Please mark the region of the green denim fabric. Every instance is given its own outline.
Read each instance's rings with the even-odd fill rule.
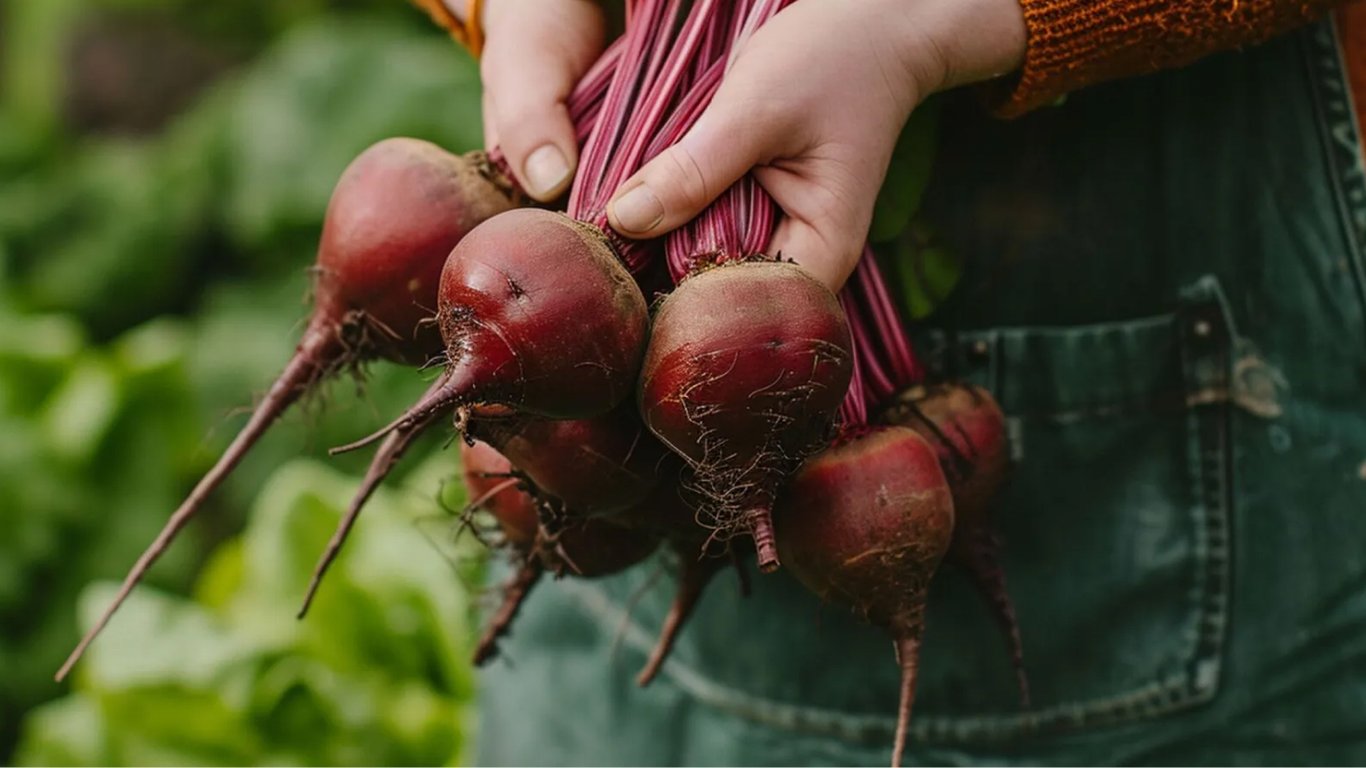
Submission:
[[[933,588],[909,761],[936,763],[1366,763],[1366,181],[1332,25],[1325,22],[1252,51],[1218,56],[1189,69],[1094,89],[1017,122],[995,122],[968,102],[948,105],[926,215],[968,264],[955,296],[919,333],[920,350],[935,370],[986,384],[1007,412],[1017,471],[998,504],[1007,573],[1019,613],[1036,705],[1019,711],[1004,646],[984,606],[956,568],[945,569]],[[566,579],[537,589],[505,646],[506,658],[482,674],[478,759],[488,764],[885,764],[889,755],[898,678],[889,641],[836,606],[823,607],[784,573],[758,578],[747,601],[729,577],[715,582],[659,680],[643,692],[632,684],[671,597],[672,578],[652,578],[669,563],[659,560],[603,582]]]

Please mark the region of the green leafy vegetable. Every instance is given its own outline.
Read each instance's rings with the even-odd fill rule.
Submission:
[[[19,764],[458,764],[473,682],[467,658],[473,637],[467,583],[476,570],[452,571],[452,560],[477,568],[479,545],[469,538],[453,552],[440,552],[416,529],[416,519],[438,512],[435,497],[454,465],[444,454],[418,468],[404,492],[380,492],[333,571],[307,620],[297,623],[293,614],[317,553],[328,539],[353,489],[355,479],[305,460],[283,466],[263,489],[243,536],[220,547],[198,585],[193,600],[145,589],[135,594],[78,671],[74,694],[37,709],[27,721],[17,756]],[[81,598],[82,618],[88,625],[110,598],[113,583],[93,585]]]

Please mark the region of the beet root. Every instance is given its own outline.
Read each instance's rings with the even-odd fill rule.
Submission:
[[[575,518],[563,529],[552,532],[540,523],[542,504],[527,488],[530,484],[515,479],[516,470],[508,459],[486,444],[476,442],[462,449],[462,461],[470,492],[476,503],[494,516],[520,563],[517,571],[505,586],[503,599],[476,647],[474,662],[479,666],[498,656],[498,640],[507,634],[520,608],[546,571],[586,578],[600,577],[619,572],[645,559],[658,547],[658,539],[647,532],[629,529],[596,519]]]
[[[518,612],[533,588],[548,569],[560,576],[570,575],[581,578],[596,578],[620,572],[644,560],[658,547],[658,541],[642,532],[620,527],[595,519],[581,519],[553,536],[540,535],[531,550],[521,555],[519,569],[505,586],[502,604],[495,613],[476,647],[473,662],[479,666],[498,656],[498,640],[507,634]]]
[[[490,513],[496,521],[508,546],[527,553],[534,546],[539,528],[539,515],[535,501],[521,486],[525,481],[521,479],[510,461],[489,444],[477,440],[461,446],[460,453],[463,479],[471,499],[469,505],[471,509],[483,509]]]
[[[608,413],[584,420],[548,420],[517,416],[507,408],[489,407],[474,409],[466,426],[467,437],[479,441],[468,451],[478,462],[487,450],[500,461],[512,460],[516,472],[537,489],[538,497],[573,515],[600,516],[622,512],[643,501],[658,483],[669,454],[645,429],[632,403],[624,403]],[[317,566],[300,614],[305,613],[325,571],[338,553],[366,501],[399,460],[409,445],[438,418],[437,411],[429,411],[406,427],[392,431],[383,440],[347,512]],[[428,391],[426,398],[446,384],[439,379]],[[467,470],[466,481],[473,493],[477,483]],[[533,515],[531,530],[533,535],[536,521]]]
[[[1023,659],[1023,649],[1016,611],[1009,595],[999,553],[1000,545],[991,516],[992,502],[1008,476],[1010,461],[1004,414],[990,393],[985,388],[963,383],[950,383],[917,387],[902,392],[883,415],[881,420],[915,429],[935,448],[955,496],[956,522],[951,551],[952,559],[966,569],[988,604],[1009,648],[1022,706],[1028,708],[1030,701],[1029,685]]]
[[[438,295],[437,323],[446,346],[446,365],[440,383],[397,420],[376,434],[338,450],[359,448],[395,430],[410,429],[429,414],[461,409],[460,426],[468,419],[468,405],[504,405],[516,413],[550,419],[580,419],[604,414],[626,399],[637,377],[650,325],[644,297],[599,230],[559,214],[537,209],[516,209],[491,218],[470,232],[451,252],[442,271]]]
[[[680,483],[684,470],[676,465],[677,458],[669,457],[673,461],[665,465],[663,472],[665,479],[646,501],[612,520],[623,525],[653,532],[669,543],[680,563],[674,600],[662,626],[658,640],[637,680],[638,686],[646,686],[655,678],[670,654],[677,639],[713,578],[728,565],[733,566],[738,574],[742,595],[749,596],[748,575],[742,565],[738,549],[731,543],[728,554],[710,551],[710,532],[696,522],[697,509],[688,499]]]
[[[441,348],[439,335],[430,322],[437,296],[437,286],[448,254],[462,238],[487,219],[516,207],[523,202],[509,181],[493,168],[481,151],[457,157],[428,142],[403,137],[381,141],[358,156],[344,172],[328,205],[316,266],[315,305],[318,313],[339,317],[359,312],[369,338],[363,341],[378,356],[415,366],[426,364]]]
[[[460,432],[468,427],[472,407],[500,407],[512,414],[550,419],[579,419],[603,415],[626,398],[637,375],[648,329],[648,317],[643,295],[599,231],[558,214],[536,209],[518,209],[491,218],[470,232],[451,250],[440,276],[436,321],[446,348],[446,369],[416,404],[391,424],[361,441],[335,449],[334,453],[353,450],[384,438],[387,447],[407,444],[441,416],[455,409]],[[361,492],[366,495],[391,470],[394,464],[381,450]],[[359,506],[347,518],[353,520]]]
[[[930,386],[917,386],[900,393],[891,406],[884,411],[881,421],[914,429],[927,439],[936,451],[954,492],[960,523],[986,516],[993,500],[1008,477],[1010,461],[1003,411],[986,388],[964,383],[944,383]]]
[[[702,521],[721,541],[746,532],[754,538],[760,569],[768,573],[779,566],[771,512],[777,489],[805,458],[827,443],[833,418],[848,388],[852,372],[850,331],[836,296],[797,265],[782,262],[751,260],[707,268],[684,279],[658,307],[641,377],[638,400],[645,423],[662,442],[686,460],[692,471],[694,489],[703,498]]]
[[[626,511],[644,502],[661,482],[673,458],[644,426],[633,402],[627,401],[603,415],[586,419],[564,420],[471,418],[468,434],[491,444],[529,478],[541,492],[558,500],[575,515],[608,516]]]
[[[645,665],[637,677],[637,684],[643,688],[655,678],[670,654],[679,635],[699,603],[706,588],[720,571],[733,562],[729,559],[717,557],[690,555],[685,548],[680,547],[679,555],[682,560],[675,597],[661,629],[659,637]]]
[[[778,540],[785,562],[798,579],[823,600],[837,599],[891,633],[902,673],[901,695],[892,764],[900,765],[913,703],[928,586],[950,544],[954,522],[953,496],[933,448],[914,431],[899,427],[877,427],[849,436],[807,462],[793,479],[779,504]]]
[[[520,202],[510,185],[487,162],[481,152],[458,157],[424,141],[399,138],[382,141],[365,150],[345,169],[329,201],[315,267],[314,310],[294,355],[218,462],[206,473],[130,571],[113,601],[55,675],[61,681],[169,543],[286,409],[325,378],[377,357],[408,363],[424,363],[441,349],[436,333],[425,323],[437,298],[437,282],[446,256],[461,238],[483,220]]]

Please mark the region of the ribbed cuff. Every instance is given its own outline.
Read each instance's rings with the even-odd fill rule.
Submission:
[[[1315,18],[1339,0],[1020,0],[1027,29],[1027,49],[1024,63],[1012,89],[994,105],[1000,116],[1011,117],[1053,102],[1072,90],[1102,81],[1181,66],[1212,52],[1257,43]]]

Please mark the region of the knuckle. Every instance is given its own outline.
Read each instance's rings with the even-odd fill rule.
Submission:
[[[664,154],[668,165],[664,169],[668,180],[667,189],[672,201],[690,211],[696,211],[706,206],[713,198],[714,185],[692,152],[681,146],[676,146]],[[683,212],[670,210],[670,214]]]

